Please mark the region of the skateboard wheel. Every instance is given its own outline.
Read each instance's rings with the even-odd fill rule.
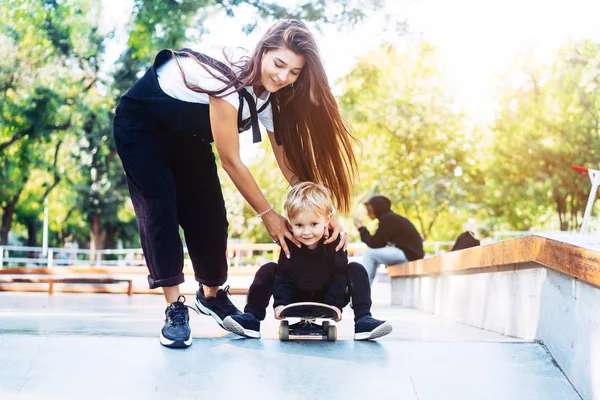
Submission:
[[[281,321],[279,329],[279,339],[282,341],[288,341],[289,339],[289,324],[287,320],[283,320],[285,321]]]
[[[334,325],[329,325],[327,329],[327,340],[330,341],[336,341],[337,337],[337,327]]]
[[[322,323],[322,327],[324,331],[327,331],[329,326],[330,326],[330,322],[329,321],[325,321]]]

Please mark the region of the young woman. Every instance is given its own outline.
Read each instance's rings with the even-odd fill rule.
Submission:
[[[330,187],[338,210],[348,212],[356,163],[351,147],[351,136],[341,117],[327,80],[314,38],[304,23],[292,19],[275,23],[258,43],[253,53],[242,56],[238,51],[223,49],[213,54],[184,49],[179,51],[165,50],[159,52],[152,67],[121,99],[115,114],[114,135],[118,152],[126,172],[129,190],[138,221],[141,243],[149,270],[149,288],[162,287],[168,304],[164,326],[160,335],[161,343],[168,347],[188,347],[191,343],[188,311],[178,287],[183,281],[183,249],[179,233],[179,225],[183,230],[196,278],[200,285],[194,305],[198,311],[211,316],[221,325],[225,317],[241,313],[228,299],[228,290],[219,288],[227,279],[226,247],[228,222],[211,142],[215,144],[222,166],[242,195],[262,219],[267,231],[288,257],[290,253],[285,238],[299,246],[286,219],[275,211],[240,158],[238,134],[251,128],[255,143],[261,140],[258,121],[266,128],[277,162],[286,180],[292,185],[301,181],[315,181]],[[342,236],[338,249],[347,247],[347,236],[334,218],[329,226],[332,230],[328,243]]]

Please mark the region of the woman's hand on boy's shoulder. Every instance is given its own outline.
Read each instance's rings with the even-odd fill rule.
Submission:
[[[289,239],[285,237],[285,241],[288,247],[289,251],[290,257],[285,257],[289,259],[293,257],[296,252],[296,251],[298,248],[298,246]]]
[[[326,239],[324,243],[327,244],[334,242],[339,239],[336,246],[336,251],[341,249],[346,250],[348,243],[348,238],[346,233],[335,217],[332,217],[330,221],[329,226],[325,227],[324,237]]]
[[[346,249],[345,248],[341,248],[340,245],[343,241],[341,237],[338,237],[338,238],[331,242],[332,243],[327,243],[327,241],[324,242],[325,246],[331,250],[328,250],[334,253],[346,253]]]
[[[280,255],[280,259],[285,258],[283,259],[287,259],[291,258],[294,252],[298,247],[290,240],[286,237],[285,239],[284,237],[283,243],[280,242],[276,244],[281,248]],[[288,250],[290,255],[289,258],[285,252],[284,252],[283,245],[287,245]]]

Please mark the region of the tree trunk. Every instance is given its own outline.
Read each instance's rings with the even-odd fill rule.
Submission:
[[[104,249],[104,241],[105,233],[102,227],[102,222],[100,216],[95,214],[90,216],[90,250],[100,250]],[[95,254],[90,255],[90,260],[96,260]]]
[[[116,225],[111,223],[107,226],[106,230],[105,241],[105,248],[110,249],[114,249],[115,247],[115,237],[117,228]]]
[[[38,246],[37,237],[38,225],[36,220],[32,218],[27,221],[26,225],[28,234],[27,245],[28,246],[32,247],[36,247]]]
[[[564,216],[561,220],[560,225],[560,231],[568,231],[569,229],[569,223],[568,221],[564,219]]]
[[[0,245],[6,245],[8,241],[8,234],[10,230],[14,216],[15,204],[8,204],[3,208],[2,221],[0,229]]]
[[[559,216],[560,230],[564,231],[568,230],[569,223],[567,219],[567,208],[566,201],[565,197],[561,195],[558,186],[553,189],[553,197],[555,201],[556,206],[556,210]]]
[[[2,207],[3,212],[2,216],[2,220],[0,228],[0,245],[6,245],[8,241],[8,235],[13,221],[15,209],[23,188],[23,186],[14,197],[7,202],[6,206]]]

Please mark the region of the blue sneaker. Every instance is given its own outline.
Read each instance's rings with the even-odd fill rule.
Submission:
[[[226,288],[219,289],[215,297],[205,297],[202,286],[197,292],[194,306],[199,312],[206,315],[212,316],[219,325],[223,328],[223,321],[227,316],[238,315],[242,314],[229,299],[229,286],[224,287]]]
[[[165,311],[165,323],[160,334],[160,343],[164,346],[171,348],[184,348],[188,347],[192,344],[191,331],[189,324],[189,314],[188,309],[189,307],[184,304],[185,300],[185,296],[179,296],[177,301],[168,306]]]
[[[355,331],[354,340],[372,340],[384,336],[388,334],[392,331],[392,326],[388,322],[380,320],[375,319],[368,315],[360,318],[355,324]]]
[[[250,338],[260,339],[260,322],[253,313],[244,313],[239,315],[234,315],[226,317],[223,322],[223,328],[230,332],[243,336]]]

